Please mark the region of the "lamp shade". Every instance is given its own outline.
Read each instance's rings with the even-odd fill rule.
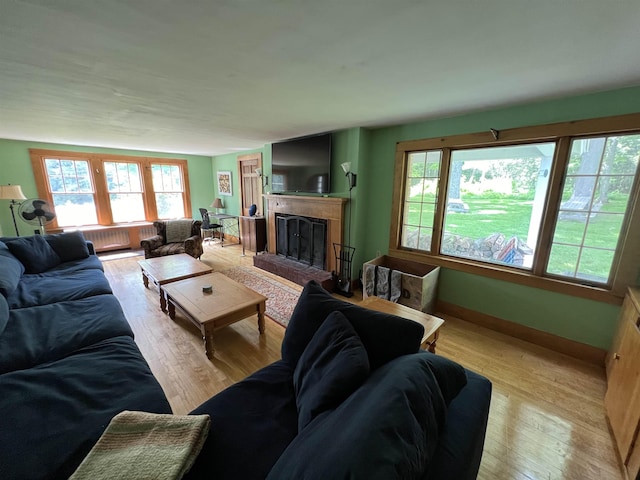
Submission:
[[[20,185],[0,185],[0,199],[10,200],[19,199],[23,200],[27,198],[23,193]]]
[[[216,198],[210,207],[215,208],[224,208],[224,206],[220,198]]]

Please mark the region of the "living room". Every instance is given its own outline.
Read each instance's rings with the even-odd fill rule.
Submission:
[[[608,81],[600,80],[589,86],[567,86],[530,96],[513,94],[509,99],[487,102],[478,98],[443,113],[427,114],[427,110],[405,116],[408,120],[380,122],[378,117],[356,123],[337,117],[331,128],[307,126],[299,136],[327,131],[332,133],[333,149],[330,197],[347,197],[352,193],[351,224],[344,222],[355,250],[352,278],[358,278],[364,262],[399,249],[392,236],[396,213],[393,209],[396,143],[481,132],[489,135],[490,129],[500,132],[512,129],[619,116],[640,112],[640,79],[631,73],[622,81],[615,79],[617,72],[613,72]],[[614,338],[622,299],[619,294],[606,299],[528,284],[449,266],[441,269],[438,294],[441,305],[450,309],[444,314],[452,314],[571,355],[593,364],[599,361],[601,366]],[[27,198],[40,198],[30,154],[30,149],[82,153],[186,160],[189,181],[189,208],[195,218],[199,207],[208,207],[218,195],[217,172],[232,172],[232,195],[222,197],[227,215],[241,215],[240,181],[238,171],[238,155],[260,154],[265,176],[272,177],[271,146],[275,141],[296,136],[276,133],[267,140],[246,143],[242,137],[234,144],[228,141],[226,150],[217,146],[191,148],[171,143],[159,133],[155,144],[148,137],[138,143],[131,139],[135,134],[126,133],[113,142],[102,131],[92,136],[93,124],[83,123],[84,133],[73,136],[70,124],[65,132],[64,113],[53,124],[47,124],[50,134],[36,135],[29,125],[17,123],[0,132],[1,185],[20,185]],[[3,22],[2,38],[28,43],[11,20],[29,17],[29,11]],[[4,200],[0,206],[0,227],[4,236],[14,235],[14,227],[11,212]],[[351,161],[351,170],[357,174],[357,186],[351,191],[339,164]],[[133,116],[138,123],[148,122],[163,109],[156,105],[148,111],[136,112]],[[10,92],[2,98],[9,116],[26,108],[9,101]],[[254,105],[254,113],[266,124],[279,110],[260,112]],[[97,123],[112,123],[118,131],[120,119],[103,115]],[[20,235],[30,235],[34,228],[18,220]],[[72,20],[54,9],[54,17],[68,27]],[[246,83],[259,91],[261,74],[249,70],[256,83]],[[637,9],[630,7],[625,20],[637,19]],[[122,99],[133,93],[129,90],[113,93],[114,98]],[[637,273],[640,263],[636,257],[629,268]],[[155,126],[158,132],[166,132],[168,123]],[[241,131],[243,125],[229,125],[228,130]],[[296,101],[284,98],[281,108]],[[193,120],[197,123],[204,113],[198,111]],[[14,59],[6,71],[21,64]],[[38,101],[38,92],[31,91],[32,101]],[[46,101],[29,109],[46,108]],[[500,90],[494,83],[484,90]],[[543,84],[552,84],[557,81],[545,78]],[[142,126],[134,131],[145,137]],[[323,105],[313,104],[314,109],[323,110]],[[114,110],[125,111],[119,102]],[[198,130],[197,141],[206,135]],[[216,112],[211,104],[208,111]]]

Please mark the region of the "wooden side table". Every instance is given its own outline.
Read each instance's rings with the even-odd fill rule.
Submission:
[[[424,328],[424,334],[421,341],[421,348],[426,349],[432,353],[435,353],[436,345],[439,335],[439,330],[444,323],[443,319],[434,316],[378,297],[372,296],[362,301],[359,305],[365,308],[405,318],[421,324]]]
[[[243,256],[245,253],[245,249],[256,252],[257,253],[265,250],[267,245],[266,232],[266,218],[263,216],[241,216],[241,229],[243,252]]]

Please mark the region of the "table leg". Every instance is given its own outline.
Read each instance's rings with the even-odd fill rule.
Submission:
[[[165,295],[165,293],[160,285],[158,285],[159,290],[160,302],[160,308],[163,313],[167,313],[167,303]]]
[[[428,346],[427,350],[430,352],[435,354],[436,352],[436,344],[438,339],[439,333],[437,330],[433,336],[433,340],[430,342],[427,341]]]
[[[204,346],[206,355],[208,359],[213,360],[214,358],[214,345],[212,336],[212,332],[208,331],[206,327],[203,327],[202,332]]]
[[[258,324],[259,332],[260,334],[264,334],[265,328],[264,313],[265,315],[266,306],[264,301],[263,301],[258,304]]]
[[[142,274],[143,283],[146,289],[149,285],[149,280],[143,269]]]
[[[175,306],[171,300],[169,298],[168,300],[168,312],[169,316],[173,321],[175,318]]]

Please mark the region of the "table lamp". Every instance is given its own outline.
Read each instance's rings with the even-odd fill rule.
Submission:
[[[217,212],[218,214],[220,209],[224,209],[224,206],[221,199],[220,198],[216,198],[212,204],[210,206],[211,208],[215,208],[216,210],[216,214]]]

